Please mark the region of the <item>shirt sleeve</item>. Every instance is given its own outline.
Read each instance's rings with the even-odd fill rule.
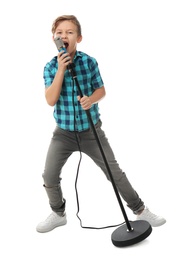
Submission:
[[[49,67],[51,67],[49,63],[48,62],[44,68],[43,75],[45,87],[49,87],[52,83],[54,78],[54,73],[53,75],[51,68]]]
[[[91,61],[90,66],[91,75],[92,83],[93,88],[95,89],[103,87],[104,85],[99,69],[97,61],[93,58]]]

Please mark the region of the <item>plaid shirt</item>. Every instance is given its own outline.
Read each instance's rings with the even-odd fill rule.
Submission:
[[[64,130],[73,131],[78,131],[80,132],[89,129],[90,127],[86,112],[82,108],[80,104],[77,99],[77,97],[79,94],[75,83],[73,83],[72,77],[69,71],[67,69],[65,72],[62,88],[59,99],[54,107],[54,117],[58,126]],[[100,74],[97,62],[94,58],[82,52],[77,51],[74,59],[75,71],[80,88],[83,94],[87,96],[91,96],[95,89],[103,87],[103,81]],[[58,68],[57,56],[48,62],[44,68],[44,72],[43,77],[44,77],[45,87],[49,87],[53,81]],[[93,104],[90,110],[91,117],[94,124],[98,122],[100,116],[99,112],[98,103]]]

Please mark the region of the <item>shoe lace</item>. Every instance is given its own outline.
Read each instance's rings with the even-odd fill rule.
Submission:
[[[151,212],[147,209],[145,213],[149,218],[154,220],[158,218],[158,216]]]
[[[53,222],[53,221],[56,217],[56,216],[53,211],[47,218],[45,221],[47,223],[48,222],[49,223]]]

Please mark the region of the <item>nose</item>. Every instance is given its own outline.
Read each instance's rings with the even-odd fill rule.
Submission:
[[[68,36],[64,33],[61,35],[62,39],[66,39],[67,37]]]

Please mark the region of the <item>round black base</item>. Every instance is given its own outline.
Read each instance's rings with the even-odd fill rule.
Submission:
[[[152,231],[152,228],[150,224],[146,221],[140,220],[136,220],[138,221],[131,221],[130,224],[133,230],[129,231],[126,224],[121,226],[118,228],[113,232],[111,237],[112,241],[113,244],[118,247],[123,247],[132,245],[142,241],[150,235]]]

